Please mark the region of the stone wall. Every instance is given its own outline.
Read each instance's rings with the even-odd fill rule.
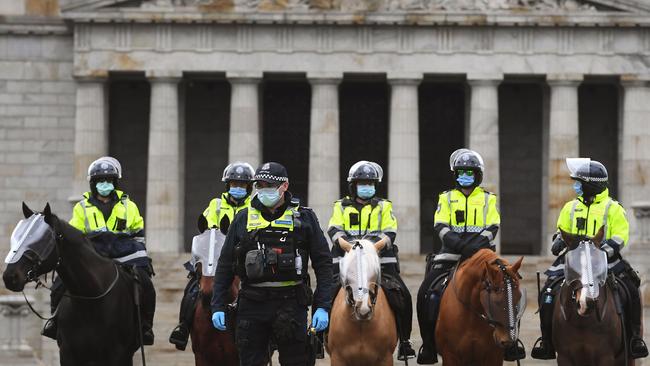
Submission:
[[[0,255],[4,256],[8,250],[10,233],[21,216],[20,202],[24,201],[39,211],[49,200],[55,212],[67,219],[70,215],[70,206],[67,202],[72,180],[75,102],[75,84],[72,78],[72,37],[61,24],[58,34],[18,34],[9,29],[0,29]]]

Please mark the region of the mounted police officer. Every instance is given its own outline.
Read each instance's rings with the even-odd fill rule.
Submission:
[[[348,178],[349,195],[335,202],[332,215],[329,222],[328,234],[333,244],[332,249],[332,256],[335,264],[334,269],[335,283],[339,285],[339,271],[338,262],[345,254],[339,245],[339,238],[349,241],[369,236],[377,240],[386,239],[388,244],[380,253],[382,282],[389,304],[395,315],[400,341],[398,356],[399,360],[415,357],[415,352],[412,348],[410,341],[410,335],[412,327],[412,302],[410,293],[399,274],[398,249],[395,243],[397,232],[397,222],[392,210],[392,204],[388,199],[376,197],[376,187],[383,177],[383,170],[377,163],[366,161],[359,161],[350,168]]]
[[[600,248],[607,253],[609,270],[622,280],[630,295],[626,311],[631,337],[629,344],[631,358],[646,358],[649,352],[642,338],[642,309],[639,289],[640,279],[629,263],[622,258],[620,252],[629,240],[629,226],[624,208],[609,196],[608,185],[608,172],[602,163],[585,158],[570,158],[566,160],[577,197],[564,205],[557,222],[558,231],[555,235],[551,250],[554,255],[559,256],[553,264],[545,273],[548,277],[539,298],[541,331],[542,335],[537,341],[531,353],[532,357],[538,359],[555,359],[556,355],[552,340],[552,322],[555,296],[564,278],[564,254],[560,255],[567,246],[559,234],[559,230],[581,236],[592,237],[604,226],[604,240]]]
[[[497,206],[497,196],[480,187],[484,172],[483,158],[477,152],[467,149],[460,149],[451,154],[450,167],[453,172],[456,183],[456,187],[439,195],[438,205],[434,217],[434,229],[443,243],[440,251],[427,266],[427,272],[418,292],[417,305],[418,318],[423,344],[419,352],[417,362],[421,364],[434,364],[438,362],[435,344],[435,331],[440,301],[442,294],[434,286],[445,277],[459,261],[469,258],[480,249],[487,248],[495,250],[494,240],[498,232],[500,224],[500,216]],[[505,352],[504,359],[510,361],[525,358],[525,351],[517,345]]]
[[[280,364],[287,366],[291,365],[302,366],[308,363],[307,346],[307,307],[312,304],[316,309],[311,324],[317,332],[327,328],[332,292],[332,261],[327,242],[320,228],[317,218],[311,209],[300,206],[288,190],[289,181],[286,169],[278,163],[270,162],[260,166],[255,173],[255,187],[257,191],[249,206],[238,213],[231,224],[219,260],[216,272],[212,302],[213,324],[217,329],[226,330],[226,305],[224,301],[236,274],[241,278],[235,331],[241,366],[258,366],[267,363],[269,342],[272,335],[278,347]],[[316,275],[317,285],[313,300],[308,281],[307,265],[310,258]]]
[[[234,162],[224,169],[221,181],[225,184],[225,191],[220,198],[213,198],[203,213],[209,228],[219,228],[223,234],[227,234],[228,229],[236,214],[249,205],[253,185],[254,169],[250,164],[243,162]],[[185,289],[180,309],[179,324],[172,332],[168,340],[180,350],[185,350],[187,344],[194,315],[195,306],[199,291],[198,284],[198,277],[189,262],[184,265],[189,270],[189,281]]]
[[[136,267],[142,288],[144,300],[142,306],[143,344],[152,346],[154,339],[152,328],[156,302],[156,295],[151,278],[153,270],[145,248],[144,221],[136,204],[123,192],[117,189],[119,181],[122,176],[121,166],[117,159],[110,157],[101,157],[90,164],[87,177],[90,187],[90,191],[83,194],[83,199],[76,204],[73,209],[73,214],[69,224],[86,234],[100,254],[107,256],[124,265]],[[65,289],[61,280],[57,278],[52,287],[51,298],[51,309],[53,314],[64,294]],[[56,317],[45,324],[42,334],[51,338],[56,339]]]

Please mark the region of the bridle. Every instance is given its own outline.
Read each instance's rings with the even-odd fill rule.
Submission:
[[[458,293],[456,283],[456,277],[457,269],[454,273],[451,283],[455,296],[460,303],[469,310],[485,321],[493,328],[500,326],[507,329],[512,340],[517,340],[517,314],[515,314],[513,295],[513,287],[516,282],[514,278],[508,273],[506,266],[498,257],[493,264],[497,265],[503,275],[503,282],[498,285],[494,284],[487,275],[482,281],[481,292],[487,292],[487,310],[484,303],[482,311],[477,310],[469,304],[462,300]],[[499,294],[502,293],[506,296],[506,309],[502,309],[508,312],[508,325],[504,324],[493,317],[493,306],[490,294]]]

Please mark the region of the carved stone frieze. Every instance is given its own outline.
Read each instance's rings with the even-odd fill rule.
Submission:
[[[596,10],[595,6],[587,2],[576,0],[145,0],[142,5],[147,8],[156,7],[164,8],[176,6],[197,7],[209,10],[264,11],[280,11],[293,10],[297,11],[314,10],[329,10],[346,12],[375,11],[482,11],[516,10],[545,11],[551,10],[558,11],[573,11]]]

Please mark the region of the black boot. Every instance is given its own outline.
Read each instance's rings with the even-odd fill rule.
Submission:
[[[199,293],[198,286],[198,281],[196,281],[195,277],[190,277],[190,281],[186,287],[181,304],[179,318],[179,324],[172,332],[169,338],[169,342],[175,345],[176,349],[183,351],[185,350],[187,345],[193,320],[196,302]]]
[[[417,358],[417,363],[423,365],[434,364],[438,362],[437,355],[436,351],[428,344],[424,344],[420,347]]]
[[[57,338],[57,332],[58,328],[56,320],[56,318],[55,317],[46,321],[40,335],[56,340]]]
[[[141,315],[143,338],[143,345],[153,345],[154,341],[153,324],[156,305],[156,295],[154,287],[147,271],[143,269],[139,269],[139,276],[141,284],[142,294],[141,311]]]
[[[511,347],[505,350],[504,351],[504,360],[507,361],[511,361],[509,362],[520,360],[526,358],[526,353],[522,343],[518,339]]]
[[[425,365],[428,364],[434,364],[438,362],[437,353],[435,342],[435,332],[437,321],[440,300],[441,296],[432,289],[430,283],[428,289],[424,292],[418,315],[420,324],[420,332],[422,337],[423,343],[419,350],[416,363]]]
[[[537,339],[531,352],[531,357],[535,359],[545,360],[556,359],[556,353],[552,341],[552,324],[555,294],[546,286],[545,286],[539,300],[540,306],[540,324],[542,336]]]
[[[635,282],[626,277],[623,281],[629,291],[630,296],[628,308],[628,313],[630,329],[630,333],[631,335],[629,345],[630,355],[632,359],[644,358],[648,356],[648,350],[646,345],[642,338],[642,322],[641,318],[642,312],[642,307],[639,290]]]
[[[404,341],[400,341],[400,342],[397,359],[401,361],[405,361],[407,359],[413,358],[417,355],[416,354],[412,347],[411,342],[408,340]]]

